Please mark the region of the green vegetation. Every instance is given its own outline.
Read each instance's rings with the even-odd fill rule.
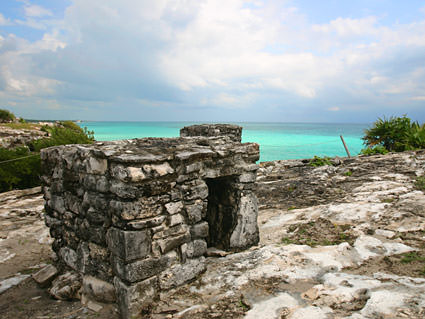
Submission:
[[[382,154],[383,155],[387,154],[389,152],[385,147],[381,145],[376,145],[378,146],[365,148],[361,150],[361,154],[369,156],[372,155]]]
[[[338,245],[343,242],[353,243],[355,239],[350,233],[351,225],[340,225],[334,224],[327,220],[321,218],[318,220],[305,223],[293,224],[288,227],[288,232],[287,236],[281,238],[281,243],[284,245],[294,244],[301,245],[307,245],[311,247],[321,246]]]
[[[380,118],[375,122],[371,128],[365,130],[365,136],[362,138],[365,144],[368,148],[362,150],[362,154],[368,155],[379,154],[384,154],[389,151],[400,152],[409,150],[413,150],[425,148],[425,126],[413,121],[405,115],[401,117]]]
[[[416,187],[421,190],[425,190],[425,176],[419,176],[421,177],[417,177],[415,184]]]
[[[41,126],[39,124],[24,122],[13,122],[11,123],[1,123],[0,126],[5,127],[7,127],[13,129],[28,129],[32,130],[36,129],[40,129]]]
[[[8,191],[16,188],[21,189],[34,187],[40,184],[39,176],[40,174],[40,158],[39,153],[31,153],[27,147],[22,147],[11,150],[0,148],[0,192]],[[21,160],[11,161],[12,159],[22,158]]]
[[[4,109],[0,109],[0,122],[13,122],[16,118],[14,114],[9,111]]]
[[[310,159],[309,165],[315,167],[323,166],[327,165],[332,166],[331,158],[326,156],[322,158],[323,157],[314,156],[314,157],[311,161]]]
[[[353,172],[352,174],[352,171],[349,170],[345,172],[344,175],[347,176],[347,177],[352,176]]]
[[[61,122],[57,125],[52,127],[50,126],[45,126],[41,129],[49,133],[49,137],[41,139],[35,141],[29,146],[33,151],[38,152],[42,149],[48,147],[59,145],[74,144],[88,144],[93,143],[94,139],[94,131],[87,131],[87,128],[82,129],[76,124],[70,121]]]
[[[250,307],[243,299],[243,296],[241,296],[241,298],[239,300],[239,307],[243,308],[243,311],[247,311],[251,308]]]
[[[83,129],[71,121],[67,121],[58,123],[54,126],[43,126],[41,129],[49,134],[49,137],[34,141],[27,146],[14,149],[10,149],[0,148],[0,192],[9,191],[13,189],[23,189],[33,187],[40,185],[41,165],[40,154],[40,150],[47,147],[59,145],[74,144],[89,144],[94,142],[94,132]],[[37,124],[25,123],[9,123],[7,124],[1,124],[12,128],[21,129],[25,128],[30,129],[36,128]]]
[[[410,252],[402,254],[403,257],[402,257],[400,261],[403,263],[419,262],[425,262],[425,257],[420,256],[417,252],[413,251],[415,252]]]

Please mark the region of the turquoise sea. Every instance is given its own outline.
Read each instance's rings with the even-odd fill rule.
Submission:
[[[340,138],[342,134],[352,156],[357,155],[363,147],[361,138],[365,129],[370,125],[366,124],[302,123],[233,123],[243,127],[242,142],[257,142],[260,146],[260,161],[265,161],[289,159],[311,158],[316,155],[321,157],[326,156],[332,157],[336,156],[345,157],[346,153]],[[81,122],[80,125],[94,131],[96,140],[101,141],[149,137],[177,137],[181,128],[185,126],[200,123],[188,122]]]

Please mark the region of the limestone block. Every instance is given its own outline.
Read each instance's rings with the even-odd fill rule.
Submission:
[[[138,195],[138,190],[136,187],[120,182],[115,181],[111,181],[110,190],[111,192],[119,197],[126,199],[133,199],[137,197]]]
[[[83,293],[86,298],[90,300],[94,300],[105,303],[112,303],[116,301],[115,288],[112,284],[94,277],[90,276],[84,276],[82,284]]]
[[[56,299],[63,300],[71,300],[80,299],[81,277],[76,273],[72,272],[68,272],[56,278],[53,282],[51,287],[48,291],[51,296]]]
[[[209,226],[207,222],[200,222],[200,223],[193,225],[190,229],[190,231],[192,239],[203,238],[207,237],[209,233]]]
[[[158,216],[156,217],[139,220],[134,220],[127,223],[127,225],[128,225],[135,229],[139,230],[156,227],[160,225],[166,220],[166,216]]]
[[[183,264],[177,264],[166,270],[159,276],[159,282],[160,288],[165,290],[173,288],[181,285],[193,279],[206,270],[205,259],[206,258],[202,257],[198,259],[189,259]]]
[[[124,202],[113,200],[110,203],[110,208],[113,213],[117,216],[124,220],[144,219],[146,218],[158,216],[163,213],[164,209],[163,205],[161,203],[163,199],[159,196],[148,198],[140,198],[136,201],[130,202]]]
[[[95,227],[95,225],[89,225],[87,231],[88,233],[89,231],[89,240],[100,245],[105,245],[106,247],[106,228],[102,227]]]
[[[49,285],[56,276],[58,274],[58,270],[52,265],[48,265],[43,268],[37,272],[32,275],[32,277],[40,286],[45,287]]]
[[[114,282],[121,319],[139,319],[143,310],[148,310],[151,303],[158,297],[158,288],[157,277],[152,277],[140,282],[130,285],[123,283],[118,277],[114,277]]]
[[[168,223],[167,223],[169,227],[170,227],[184,223],[184,217],[180,214],[173,214],[175,215],[170,215],[168,218]]]
[[[168,213],[171,215],[179,213],[183,208],[183,204],[180,200],[179,202],[173,202],[166,204],[165,203],[165,207]]]
[[[189,232],[189,229],[187,225],[180,225],[182,224],[171,227],[166,227],[165,229],[161,228],[157,231],[154,228],[153,231],[155,232],[152,238],[155,239],[165,238],[174,236],[184,234]]]
[[[201,256],[207,251],[207,244],[205,240],[199,239],[197,239],[193,241],[188,243],[187,245],[186,256],[189,258],[193,258]]]
[[[127,181],[128,179],[128,172],[126,168],[122,165],[114,165],[114,163],[111,167],[110,172],[111,172],[111,176],[123,182]]]
[[[245,173],[239,176],[239,182],[244,183],[254,183],[256,180],[256,174],[254,173]]]
[[[185,200],[188,201],[199,199],[206,199],[208,196],[208,187],[203,181],[201,184],[195,185],[194,186],[190,185],[183,185],[182,187],[183,195]]]
[[[97,174],[102,175],[106,173],[107,169],[107,160],[105,159],[100,159],[92,157],[88,160],[86,168],[87,173],[92,174]]]
[[[64,199],[61,197],[57,196],[53,195],[55,196],[51,196],[51,200],[49,202],[48,200],[48,205],[54,210],[59,213],[62,214],[66,211]]]
[[[139,182],[144,180],[145,178],[146,180],[146,176],[141,168],[132,167],[128,167],[127,169],[128,173],[128,176],[131,182]]]
[[[186,166],[186,170],[185,170],[187,174],[194,172],[200,171],[203,167],[203,166],[202,162],[195,162],[197,163],[193,163]]]
[[[97,176],[88,174],[84,176],[83,183],[84,186],[87,190],[96,191],[97,181],[96,177]]]
[[[75,270],[78,270],[77,265],[77,253],[72,249],[68,247],[62,247],[59,252],[59,254],[61,258],[65,263],[67,265],[71,268]]]
[[[169,262],[169,258],[165,256],[158,258],[149,258],[141,260],[136,261],[132,263],[126,264],[121,259],[116,257],[112,259],[112,264],[115,274],[119,276],[122,279],[128,282],[135,282],[143,280],[147,278],[158,274],[168,267]]]
[[[101,246],[91,242],[89,242],[88,245],[90,257],[94,259],[103,260],[107,261],[109,258],[109,252],[108,248],[104,247]]]
[[[163,254],[168,252],[173,249],[189,241],[190,241],[190,234],[187,230],[187,232],[181,235],[173,236],[163,239],[155,241],[159,246]]]
[[[77,268],[80,273],[85,274],[88,268],[90,260],[90,254],[89,247],[87,242],[81,242],[78,247],[77,250]]]
[[[102,225],[105,221],[106,220],[106,216],[102,213],[104,212],[99,212],[99,211],[92,207],[91,207],[87,210],[86,215],[86,217],[90,224],[98,225]]]
[[[237,215],[237,223],[235,228],[231,235],[230,240],[230,248],[236,248],[240,249],[255,245],[259,242],[259,231],[257,223],[258,208],[257,199],[253,193],[250,193],[241,197],[240,200],[239,207]]]
[[[174,169],[172,168],[168,162],[166,162],[162,164],[158,164],[144,165],[143,167],[143,171],[148,175],[152,177],[159,177],[167,175],[172,174],[174,173]]]
[[[201,221],[203,216],[204,210],[206,210],[205,203],[201,200],[196,200],[194,204],[186,206],[187,217],[188,217],[190,224],[194,224],[199,222]]]
[[[98,178],[96,184],[96,189],[98,192],[105,193],[109,191],[109,183],[108,179],[104,176],[102,176]]]
[[[135,231],[126,231],[112,227],[107,231],[107,243],[109,248],[112,253],[127,262],[137,259],[143,258],[148,255],[151,250],[151,239],[149,235],[148,231],[143,230]]]

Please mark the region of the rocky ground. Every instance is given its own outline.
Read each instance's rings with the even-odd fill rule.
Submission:
[[[38,139],[45,138],[48,134],[47,132],[41,131],[41,124],[20,124],[18,123],[14,126],[23,126],[27,128],[18,128],[10,127],[5,124],[0,125],[0,147],[7,148],[12,148],[19,147],[27,145],[31,142]],[[49,125],[52,123],[42,123]]]
[[[425,318],[425,177],[425,152],[410,152],[363,158],[334,159],[331,165],[314,167],[301,160],[261,163],[258,180],[260,244],[247,251],[220,257],[207,257],[207,271],[195,281],[162,294],[161,299],[152,309],[150,317],[155,318],[334,318]],[[103,305],[103,309],[83,305],[78,301],[71,302],[55,301],[29,277],[30,273],[52,260],[48,234],[42,220],[42,199],[36,190],[0,194],[0,317],[6,318],[119,318],[113,305]]]

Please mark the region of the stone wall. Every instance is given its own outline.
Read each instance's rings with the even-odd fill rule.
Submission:
[[[232,141],[240,143],[242,134],[242,127],[236,125],[224,124],[218,124],[214,125],[206,124],[201,125],[194,125],[182,128],[180,131],[180,134],[182,137],[201,136],[211,137],[216,136],[225,136],[229,137]]]
[[[209,137],[152,138],[105,142],[97,142],[92,145],[71,145],[48,148],[42,151],[46,222],[54,239],[53,248],[58,257],[58,265],[62,272],[71,269],[82,276],[84,297],[106,302],[118,302],[122,318],[136,318],[149,309],[151,302],[157,298],[160,291],[178,286],[196,277],[205,270],[205,254],[209,246],[227,250],[241,250],[258,243],[259,238],[257,222],[257,200],[254,192],[259,151],[258,145],[253,143],[240,144],[235,136],[241,132],[241,127],[217,125],[183,128],[181,135],[205,134]],[[230,137],[222,136],[223,126],[235,133]],[[215,132],[219,137],[211,136]]]

